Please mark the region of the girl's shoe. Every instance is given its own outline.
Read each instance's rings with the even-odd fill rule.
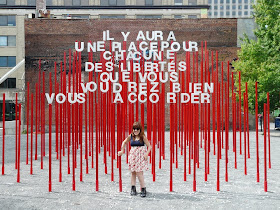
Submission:
[[[141,197],[146,197],[146,187],[144,188],[142,188],[141,191]]]
[[[135,186],[131,186],[131,193],[129,194],[134,195],[136,195],[137,194],[136,189],[136,187]]]

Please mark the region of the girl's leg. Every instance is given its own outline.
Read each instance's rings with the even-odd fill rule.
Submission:
[[[132,172],[131,173],[131,185],[134,186],[136,185],[136,172],[134,171]]]
[[[145,188],[145,184],[144,180],[143,171],[139,172],[136,172],[136,174],[138,178],[140,183],[140,187],[143,188]]]

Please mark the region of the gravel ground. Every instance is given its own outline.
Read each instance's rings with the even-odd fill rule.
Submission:
[[[122,155],[122,173],[123,191],[119,192],[119,173],[116,167],[116,161],[114,161],[114,182],[111,181],[111,163],[109,158],[108,163],[108,173],[104,174],[103,155],[103,151],[99,156],[99,191],[95,191],[95,168],[89,170],[89,174],[85,174],[85,164],[83,167],[83,182],[79,182],[79,163],[76,172],[76,191],[72,191],[72,174],[67,175],[67,159],[65,155],[62,164],[63,173],[62,178],[62,182],[59,182],[59,161],[55,160],[56,156],[53,152],[52,171],[52,192],[48,192],[48,153],[44,159],[44,169],[40,170],[40,161],[34,161],[34,174],[30,176],[30,165],[26,165],[26,152],[22,152],[21,157],[21,182],[17,184],[17,172],[14,168],[14,142],[15,136],[6,136],[5,171],[5,175],[0,177],[0,209],[7,209],[124,209],[242,209],[280,209],[280,131],[271,130],[271,156],[272,168],[268,170],[268,192],[264,192],[263,175],[263,135],[259,134],[260,144],[260,182],[256,183],[256,161],[255,132],[250,132],[250,141],[251,157],[248,161],[248,174],[244,176],[244,161],[243,156],[238,156],[238,169],[234,169],[234,157],[230,144],[229,159],[229,181],[225,183],[224,168],[225,170],[224,154],[221,163],[220,193],[216,191],[216,157],[211,152],[210,167],[210,174],[206,183],[204,180],[204,150],[200,148],[200,167],[197,171],[197,191],[193,193],[193,175],[187,175],[187,182],[183,180],[184,167],[183,156],[178,155],[178,168],[173,167],[173,192],[169,192],[170,175],[169,164],[169,132],[165,132],[166,138],[166,159],[162,161],[162,168],[158,169],[158,158],[156,161],[156,180],[154,183],[152,177],[151,170],[144,173],[147,190],[147,198],[141,198],[139,192],[137,196],[130,196],[130,174],[126,160],[126,156]],[[26,151],[26,135],[22,135],[21,138],[22,151]],[[1,135],[0,157],[2,161],[2,137]],[[141,190],[137,179],[137,193]],[[230,142],[232,142],[232,133],[230,133]]]

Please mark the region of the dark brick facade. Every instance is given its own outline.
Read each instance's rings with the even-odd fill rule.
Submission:
[[[230,61],[237,56],[237,19],[184,19],[180,20],[176,19],[146,20],[134,20],[122,19],[118,20],[114,19],[110,20],[83,20],[39,19],[25,19],[25,41],[26,69],[25,73],[26,83],[30,81],[30,89],[35,95],[35,85],[38,81],[38,60],[42,59],[42,69],[46,74],[46,92],[48,92],[48,79],[49,71],[54,72],[54,61],[59,62],[63,62],[63,54],[65,50],[68,54],[69,49],[74,49],[74,43],[76,40],[85,42],[92,41],[98,41],[102,40],[102,31],[106,30],[110,30],[110,36],[115,38],[116,41],[123,41],[121,32],[131,31],[127,42],[135,41],[139,30],[148,31],[158,30],[162,31],[166,40],[169,31],[174,31],[177,41],[181,43],[188,40],[195,41],[199,43],[203,41],[207,41],[207,46],[210,51],[219,51],[219,62],[223,61],[225,62]],[[169,109],[166,109],[166,122],[168,128],[169,126]],[[185,59],[185,53],[178,53],[178,59]],[[46,120],[48,120],[48,110],[46,106]],[[83,54],[85,58],[87,54],[85,50]],[[211,71],[211,62],[210,69]]]

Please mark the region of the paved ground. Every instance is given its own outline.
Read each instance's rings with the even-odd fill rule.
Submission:
[[[6,155],[5,175],[0,177],[0,209],[113,209],[223,209],[280,209],[280,131],[276,131],[272,130],[271,137],[272,169],[268,169],[268,192],[264,193],[263,180],[263,136],[259,134],[260,142],[260,183],[256,183],[256,177],[255,136],[254,132],[250,132],[251,144],[251,159],[248,160],[248,176],[244,175],[243,166],[243,156],[238,156],[238,170],[234,169],[234,157],[231,151],[229,155],[229,182],[225,182],[224,173],[224,159],[222,159],[221,172],[221,192],[216,192],[216,157],[211,154],[211,169],[208,182],[204,182],[204,164],[203,160],[204,152],[200,149],[201,157],[201,167],[197,172],[197,192],[192,192],[192,175],[187,175],[187,182],[183,182],[183,157],[179,156],[178,169],[173,169],[173,192],[169,192],[169,180],[170,176],[169,165],[169,144],[166,144],[167,155],[162,164],[162,169],[158,169],[158,160],[156,163],[157,167],[156,172],[156,182],[152,181],[151,171],[144,172],[147,191],[147,198],[141,198],[139,194],[133,197],[130,196],[130,173],[125,162],[125,155],[122,159],[122,164],[123,192],[119,192],[119,180],[118,171],[115,164],[114,176],[115,181],[111,183],[111,169],[110,162],[108,162],[108,174],[104,174],[104,168],[102,155],[99,156],[100,164],[99,172],[100,180],[99,191],[95,192],[95,169],[90,169],[89,174],[85,175],[83,182],[79,182],[79,170],[76,171],[76,191],[72,191],[72,174],[68,175],[66,170],[67,158],[63,158],[63,178],[62,183],[58,181],[59,162],[53,159],[53,191],[48,193],[48,155],[44,159],[44,164],[45,168],[41,170],[39,161],[34,161],[34,175],[29,174],[30,166],[25,164],[25,152],[21,158],[21,182],[17,184],[16,177],[16,172],[14,168],[14,136],[6,136]],[[26,135],[22,135],[22,149],[25,150]],[[2,156],[2,136],[0,139],[1,144],[0,151]],[[140,185],[137,179],[137,191],[139,192]],[[166,139],[169,139],[169,133],[166,131]],[[232,132],[230,136],[232,139]]]

